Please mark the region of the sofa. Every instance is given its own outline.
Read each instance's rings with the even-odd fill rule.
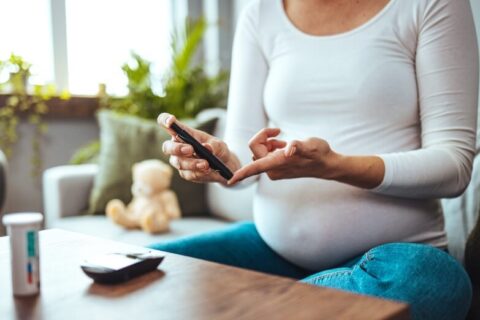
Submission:
[[[252,220],[252,198],[255,186],[251,186],[243,189],[230,190],[216,184],[206,184],[206,194],[208,209],[203,216],[187,217],[172,221],[168,233],[152,235],[139,230],[127,230],[114,224],[102,215],[91,215],[83,214],[86,208],[95,177],[99,169],[98,164],[84,164],[82,165],[66,165],[54,167],[44,171],[42,180],[43,188],[43,203],[46,228],[58,228],[92,235],[142,246],[154,243],[222,228],[235,221]],[[224,110],[214,109],[202,113],[198,116],[203,122],[211,118],[218,118],[213,134],[217,136],[223,136],[223,130],[225,126],[226,115]]]
[[[150,235],[138,230],[126,230],[112,223],[104,216],[84,215],[80,214],[87,206],[89,196],[98,167],[96,164],[70,165],[54,167],[45,171],[43,175],[43,193],[45,222],[47,228],[60,228],[138,245],[145,245],[221,228],[235,221],[252,219],[252,199],[255,185],[242,189],[227,189],[216,184],[208,184],[206,192],[208,211],[205,216],[197,217],[187,217],[172,222],[170,232],[158,235]],[[464,194],[457,198],[441,200],[445,218],[445,226],[449,240],[449,252],[459,260],[463,262],[465,244],[469,234],[475,225],[480,209],[480,157],[475,157],[472,179]],[[223,110],[213,110],[203,115],[204,118],[216,116],[218,120],[214,132],[215,136],[223,136],[226,118]]]

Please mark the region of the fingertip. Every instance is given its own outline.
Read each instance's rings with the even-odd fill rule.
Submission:
[[[227,185],[231,185],[235,184],[238,180],[238,176],[236,173],[227,181]]]
[[[270,134],[274,136],[276,136],[280,134],[281,130],[280,128],[271,128]]]
[[[230,186],[237,184],[240,180],[241,179],[233,178],[231,179],[226,183]]]
[[[161,125],[164,125],[166,123],[166,119],[171,115],[167,113],[161,113],[157,118],[157,123]]]
[[[157,123],[164,126],[168,128],[172,125],[171,124],[175,122],[176,120],[175,116],[172,115],[168,113],[161,113],[157,118]]]

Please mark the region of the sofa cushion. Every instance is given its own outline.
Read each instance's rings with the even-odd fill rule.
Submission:
[[[204,217],[189,217],[171,221],[170,230],[168,233],[154,235],[146,233],[140,230],[128,230],[115,224],[104,216],[75,216],[55,220],[49,224],[49,228],[57,228],[91,235],[135,245],[145,246],[151,244],[176,239],[181,237],[211,231],[219,229],[227,226],[231,223],[219,219]]]
[[[168,164],[168,157],[162,152],[162,143],[171,137],[154,121],[117,113],[110,111],[102,111],[98,113],[101,147],[99,158],[99,168],[90,197],[88,213],[93,214],[103,214],[107,203],[112,199],[119,199],[126,203],[130,202],[131,196],[132,175],[131,170],[133,164],[146,159],[160,159]],[[174,169],[171,188],[177,195],[183,216],[198,216],[208,214],[204,185],[192,183],[184,180],[179,176],[178,171]],[[186,122],[191,126],[207,132],[212,132],[215,125],[216,119],[211,119],[201,122],[196,121]]]

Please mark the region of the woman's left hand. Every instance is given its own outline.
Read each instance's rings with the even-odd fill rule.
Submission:
[[[249,145],[254,155],[254,161],[236,171],[233,177],[229,180],[228,184],[233,184],[246,178],[255,175],[265,172],[273,180],[306,177],[313,177],[327,179],[331,178],[335,165],[338,161],[340,155],[334,152],[325,140],[317,138],[311,138],[302,141],[294,140],[288,143],[271,137],[277,136],[280,130],[276,129],[263,129],[251,140]]]

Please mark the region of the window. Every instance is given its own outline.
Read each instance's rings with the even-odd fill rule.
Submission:
[[[0,4],[1,17],[0,22],[0,30],[3,30],[0,45],[0,60],[7,59],[12,52],[21,56],[33,65],[31,79],[33,83],[44,84],[58,82],[58,77],[68,79],[68,90],[75,95],[95,95],[98,91],[99,83],[107,84],[107,91],[111,94],[121,95],[126,93],[126,79],[120,66],[129,60],[131,51],[134,51],[152,63],[153,74],[161,76],[168,67],[170,60],[170,36],[172,28],[172,15],[171,0],[2,0]],[[66,47],[61,53],[66,56],[54,59],[54,48]],[[65,35],[56,39],[55,34]],[[160,78],[156,85],[161,86]],[[58,19],[58,15],[66,17]],[[64,21],[58,24],[54,21]],[[3,73],[3,77],[9,76]]]
[[[153,73],[160,75],[168,67],[170,60],[170,35],[172,27],[170,0],[66,0],[67,45],[69,90],[74,94],[96,94],[100,83],[107,83],[107,91],[111,94],[126,94],[126,79],[121,69],[121,65],[128,61],[132,50],[152,62]]]
[[[160,78],[152,84],[154,91],[161,91],[161,80],[170,63],[171,53],[170,47],[171,35],[174,25],[183,26],[186,16],[197,17],[205,14],[210,24],[210,28],[205,36],[205,57],[207,61],[207,70],[213,72],[220,67],[229,67],[229,55],[231,43],[232,15],[233,1],[209,0],[202,2],[194,0],[8,0],[0,0],[0,26],[2,33],[0,44],[0,59],[7,59],[12,52],[22,57],[33,64],[31,82],[35,84],[56,83],[59,89],[67,89],[74,95],[94,95],[98,93],[99,84],[106,84],[108,93],[115,95],[122,95],[126,93],[126,79],[120,67],[131,58],[129,54],[133,51],[152,62],[152,73]],[[219,16],[224,16],[222,24],[225,28],[218,28],[217,20],[221,20]],[[9,76],[3,73],[0,78]]]
[[[12,52],[21,56],[28,61],[33,64],[31,82],[41,84],[54,82],[52,51],[52,44],[49,0],[11,0],[9,1],[0,1],[0,12],[2,13],[0,21],[0,30],[2,30],[2,34],[0,42],[0,60],[6,60]],[[7,79],[0,79],[2,82]]]

